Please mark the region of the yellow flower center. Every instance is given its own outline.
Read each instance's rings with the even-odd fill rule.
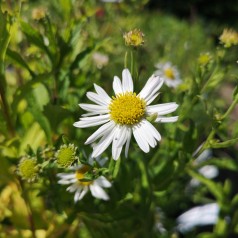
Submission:
[[[145,101],[136,95],[136,93],[130,92],[125,92],[127,93],[115,95],[117,96],[116,97],[112,97],[112,100],[109,106],[110,113],[111,117],[112,120],[118,124],[125,125],[133,125],[141,121],[145,114],[145,109],[146,105]]]
[[[169,68],[166,68],[164,71],[165,76],[168,78],[173,80],[174,78],[175,80],[175,77],[173,69]]]
[[[76,178],[77,178],[79,183],[84,186],[88,186],[88,185],[92,184],[93,181],[80,181],[84,179],[85,179],[85,174],[90,170],[90,166],[86,165],[84,165],[76,171]]]
[[[25,159],[21,161],[20,161],[19,165],[19,169],[20,175],[21,175],[23,179],[32,180],[34,180],[36,178],[38,171],[37,163],[35,159]]]
[[[67,167],[71,165],[76,159],[76,155],[75,157],[76,151],[76,147],[75,147],[71,144],[68,146],[64,145],[60,147],[59,151],[58,151],[56,156],[58,165],[62,167]]]
[[[201,54],[198,59],[198,62],[200,65],[204,65],[208,64],[211,59],[211,56],[207,53],[203,54]]]

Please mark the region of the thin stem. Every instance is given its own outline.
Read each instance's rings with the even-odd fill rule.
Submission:
[[[224,115],[223,115],[221,119],[223,120],[224,119],[232,112],[238,102],[238,94],[235,98],[235,99],[230,106]]]
[[[132,49],[130,53],[131,53],[130,57],[131,55],[131,75],[134,76],[134,60],[133,51]]]
[[[128,52],[126,51],[124,59],[124,68],[128,68]]]

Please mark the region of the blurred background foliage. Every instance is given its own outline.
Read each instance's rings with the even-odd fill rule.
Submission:
[[[39,238],[50,237],[156,237],[167,238],[188,237],[211,238],[226,237],[235,238],[238,233],[238,192],[236,184],[238,168],[237,146],[238,136],[237,110],[236,103],[238,99],[237,84],[237,47],[226,49],[219,43],[219,37],[225,27],[238,28],[236,1],[193,1],[131,0],[111,3],[95,0],[28,0],[22,1],[2,0],[0,18],[0,85],[1,97],[0,120],[0,237],[35,237]],[[72,127],[82,113],[78,106],[79,102],[87,102],[86,92],[93,89],[93,83],[101,85],[111,96],[113,75],[121,76],[126,52],[130,63],[129,51],[135,52],[135,61],[138,74],[134,73],[134,78],[138,77],[136,88],[141,88],[152,73],[156,70],[155,65],[159,62],[172,62],[179,70],[183,83],[177,88],[173,90],[164,85],[161,90],[160,103],[177,102],[180,106],[177,113],[180,118],[178,123],[157,125],[163,139],[159,146],[146,154],[142,153],[135,144],[131,145],[129,159],[122,158],[120,169],[116,178],[109,177],[113,180],[113,187],[108,191],[111,199],[107,203],[96,200],[89,195],[77,204],[73,203],[72,194],[67,193],[64,187],[57,185],[56,173],[61,169],[49,166],[36,183],[26,183],[16,173],[17,165],[23,155],[37,155],[42,160],[41,153],[48,146],[53,146],[58,150],[63,134],[82,151],[87,154],[91,153],[91,146],[84,146],[84,142],[94,129],[83,130]],[[199,226],[182,233],[178,228],[177,217],[195,205],[214,203],[219,205],[220,211],[216,225]],[[136,50],[128,48],[124,43],[123,34],[137,27],[145,34],[145,44]],[[202,175],[198,170],[206,165],[215,166],[220,175],[212,179]],[[194,162],[200,152],[210,150],[211,156],[199,163]],[[206,53],[210,56],[204,64],[200,57]],[[198,186],[191,186],[191,180],[197,180]],[[200,147],[199,153],[193,153]],[[110,157],[110,151],[104,155]]]

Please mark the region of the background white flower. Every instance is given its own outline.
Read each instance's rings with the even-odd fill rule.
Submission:
[[[122,81],[116,76],[114,77],[113,88],[115,95],[111,99],[108,95],[102,88],[95,84],[94,85],[96,92],[88,92],[87,97],[96,104],[78,104],[83,109],[89,112],[79,119],[79,121],[74,123],[74,126],[80,128],[102,125],[101,127],[88,138],[85,144],[89,144],[93,143],[100,138],[99,142],[93,145],[93,150],[92,157],[96,157],[103,153],[112,142],[112,156],[116,161],[119,157],[123,147],[125,144],[125,156],[127,156],[132,133],[139,147],[146,153],[150,151],[150,147],[155,147],[161,139],[161,135],[156,129],[145,117],[154,116],[155,118],[154,122],[160,123],[173,122],[177,121],[178,117],[165,117],[163,116],[175,111],[178,106],[175,102],[160,104],[149,106],[154,99],[159,95],[158,91],[163,84],[163,80],[158,76],[152,75],[138,95],[133,91],[134,87],[131,75],[128,69],[124,69],[122,73]]]
[[[187,211],[178,217],[177,222],[178,222],[178,226],[177,227],[180,232],[185,233],[189,231],[196,226],[212,225],[216,224],[218,218],[219,208],[217,203],[210,203],[212,204],[208,204],[200,206],[195,207]]]
[[[60,179],[58,183],[63,185],[67,185],[71,184],[66,190],[70,192],[75,192],[74,199],[75,203],[83,198],[88,191],[90,190],[92,195],[93,196],[99,199],[105,200],[109,200],[109,196],[108,195],[104,190],[103,188],[106,188],[111,187],[111,183],[103,176],[101,176],[94,180],[90,181],[82,181],[80,180],[84,179],[84,174],[88,172],[90,168],[90,166],[86,165],[81,165],[73,167],[72,166],[73,173],[58,173],[57,175]]]
[[[155,66],[157,69],[154,74],[157,76],[157,75],[163,78],[165,82],[165,83],[168,87],[172,87],[175,88],[180,84],[182,83],[182,79],[181,81],[180,76],[178,69],[174,66],[170,63],[172,62],[167,62],[165,63],[160,63],[155,65]]]

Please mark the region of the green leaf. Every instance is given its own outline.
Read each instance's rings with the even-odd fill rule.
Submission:
[[[93,50],[93,47],[89,47],[87,48],[78,54],[71,65],[70,68],[71,71],[77,68],[78,67],[80,62]]]
[[[21,142],[19,152],[20,155],[24,155],[26,152],[26,150],[30,144],[32,150],[35,151],[39,148],[38,147],[43,143],[41,142],[45,140],[45,135],[44,131],[40,127],[38,123],[33,123],[33,125],[29,128],[21,139],[20,142]]]
[[[8,29],[7,30],[8,18],[7,20],[8,16],[6,12],[4,15],[1,9],[0,10],[0,44],[0,74],[3,74],[4,70],[4,60],[8,44],[9,44],[10,39],[10,35]]]
[[[33,89],[37,87],[37,84],[41,84],[44,85],[43,82],[47,81],[50,79],[51,75],[50,73],[45,73],[47,74],[42,74],[37,76],[32,79],[34,80],[29,81],[17,89],[17,90],[14,95],[12,105],[12,111],[17,111],[17,108],[19,103],[22,99],[26,99],[26,95],[28,95]],[[41,96],[39,94],[39,100],[41,100]],[[45,102],[44,106],[46,104]],[[42,107],[43,109],[43,104]]]
[[[8,48],[7,51],[7,55],[11,60],[16,62],[17,63],[22,67],[28,70],[32,77],[36,76],[35,75],[34,73],[29,67],[25,61],[18,52],[14,51],[13,51]]]
[[[49,104],[44,107],[44,114],[49,120],[52,130],[54,130],[56,133],[58,127],[63,120],[67,118],[71,115],[71,112],[68,110],[61,107],[57,105],[53,105]]]
[[[233,198],[231,202],[231,206],[234,207],[238,206],[238,194],[236,194]]]
[[[26,84],[21,87],[16,93],[13,103],[13,111],[17,111],[17,107],[19,103],[22,99],[26,100],[27,104],[27,111],[31,113],[36,121],[38,122],[41,127],[44,131],[47,137],[49,144],[51,141],[51,129],[50,124],[47,118],[44,114],[43,112],[44,106],[48,104],[49,100],[49,97],[48,92],[43,84],[39,82],[40,80],[41,79],[38,80],[30,81]]]
[[[205,177],[204,177],[200,174],[192,170],[189,169],[187,170],[189,175],[198,180],[205,185],[218,201],[221,202],[224,200],[224,194],[222,185],[220,183],[216,183],[213,181]]]
[[[41,34],[30,25],[27,23],[22,21],[21,23],[21,27],[23,32],[27,38],[29,42],[37,46],[41,49],[48,55],[51,60],[52,58],[52,57],[47,47],[45,46],[43,38]]]
[[[33,92],[31,93],[29,93],[26,98],[28,105],[28,111],[31,112],[34,118],[40,125],[45,132],[46,135],[49,143],[51,142],[51,128],[48,120],[44,115],[42,111],[43,110],[42,105],[37,99],[37,97],[38,95]]]
[[[216,234],[205,232],[203,233],[202,233],[195,237],[198,238],[218,238]]]
[[[234,145],[238,142],[238,138],[236,138],[222,142],[211,142],[210,144],[212,149],[213,148],[226,148]]]
[[[3,14],[2,10],[0,9],[0,46],[0,83],[1,96],[3,92],[4,94],[4,89],[6,86],[5,78],[4,73],[4,61],[7,48],[10,40],[10,36],[9,32],[7,28],[7,14]]]

